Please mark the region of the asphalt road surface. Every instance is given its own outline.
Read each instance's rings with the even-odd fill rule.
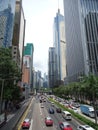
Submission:
[[[43,130],[60,130],[59,126],[59,122],[64,121],[68,122],[72,126],[73,130],[76,130],[78,125],[80,124],[76,121],[76,120],[72,118],[72,119],[71,121],[67,121],[63,118],[61,113],[57,113],[56,110],[55,106],[52,106],[52,104],[46,100],[46,102],[41,103],[39,102],[39,98],[35,98],[35,100],[34,98],[30,105],[30,107],[29,107],[26,115],[25,118],[29,118],[31,122],[31,124],[29,130],[40,130],[38,129]],[[49,116],[53,119],[54,123],[53,126],[46,126],[45,123],[45,117],[46,117]],[[53,114],[49,114],[48,109],[51,107],[54,109],[55,113]],[[22,130],[22,127],[21,129],[17,128],[19,129],[17,130]],[[20,122],[20,126],[21,124],[23,122]],[[43,108],[40,106],[44,106]]]

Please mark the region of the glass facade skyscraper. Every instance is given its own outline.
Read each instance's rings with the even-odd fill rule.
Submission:
[[[48,57],[49,55],[48,62],[48,68],[49,82],[49,87],[52,88],[54,87],[56,83],[55,84],[56,80],[56,72],[55,68],[56,64],[55,53],[55,48],[53,47],[49,47],[49,52]]]
[[[82,50],[84,50],[85,58],[85,62],[87,65],[87,72],[91,72],[96,74],[97,76],[98,74],[98,0],[80,0],[81,10],[81,16],[82,14],[81,22],[81,27],[82,25],[84,29],[81,29],[83,35],[84,34],[83,38],[84,36],[85,38],[83,40],[82,44],[85,43],[85,48]]]
[[[78,80],[79,76],[80,76],[84,74],[88,75],[90,71],[91,72],[97,74],[98,74],[98,0],[64,0],[64,9],[65,21],[66,41],[66,45],[67,69],[67,76],[69,81],[74,81]]]
[[[15,11],[15,4],[16,0],[0,0],[0,11],[2,11],[8,8],[8,5],[10,5],[12,10],[12,13],[16,12]]]
[[[65,37],[65,27],[64,20],[64,16],[60,14],[60,11],[59,8],[55,18],[54,19],[54,42],[53,40],[55,49],[56,67],[55,65],[56,69],[55,67],[56,73],[56,80],[58,81],[62,81],[60,80],[64,81],[64,79],[66,76],[66,58],[65,54],[66,50]]]
[[[0,0],[0,46],[8,47],[12,45],[12,41],[13,31],[13,27],[14,17],[15,11],[14,13],[15,9],[15,1],[17,0]]]

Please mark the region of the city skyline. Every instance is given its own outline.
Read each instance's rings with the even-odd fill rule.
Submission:
[[[60,8],[61,15],[62,13],[63,15],[63,0],[60,0],[59,2],[59,6],[58,6],[58,0],[47,0],[39,1],[41,0],[34,1],[36,0],[31,0],[28,2],[27,0],[23,0],[23,8],[26,21],[26,25],[25,42],[25,46],[27,42],[33,43],[34,47],[34,63],[33,65],[36,71],[38,70],[42,71],[42,74],[46,72],[47,74],[48,68],[48,53],[49,47],[53,46],[53,24],[54,18],[56,15],[56,11],[57,13],[58,7]]]

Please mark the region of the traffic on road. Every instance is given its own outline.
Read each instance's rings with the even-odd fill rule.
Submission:
[[[53,103],[54,102],[50,102],[46,96],[42,95],[40,96],[36,96],[31,103],[29,108],[28,109],[26,116],[25,115],[24,120],[20,121],[18,125],[18,130],[21,130],[25,128],[29,130],[34,130],[32,129],[36,130],[40,129],[41,130],[95,130],[92,127],[85,125],[82,124],[73,117],[68,111],[64,111]],[[26,119],[28,122],[27,124],[23,126],[23,124],[25,121]],[[76,107],[72,108],[74,112],[75,109],[74,108]],[[77,110],[76,113],[78,114]]]
[[[0,128],[2,130],[8,130],[6,129],[13,130],[51,130],[97,130],[86,124],[85,124],[79,120],[77,120],[76,115],[82,115],[88,119],[85,120],[90,119],[93,123],[94,119],[95,118],[89,117],[93,115],[93,109],[91,108],[87,105],[82,105],[78,103],[71,100],[65,100],[55,96],[43,95],[35,95],[25,102],[24,103],[22,107],[15,113],[14,114],[6,123],[2,128]],[[87,111],[88,115],[84,115]],[[75,114],[75,117],[72,112],[72,110]],[[64,107],[60,107],[60,105],[63,106]],[[55,103],[56,101],[57,103],[57,104]],[[52,99],[54,100],[49,100]],[[67,108],[69,109],[64,109]],[[58,103],[59,105],[57,105]],[[11,117],[11,115],[9,116]],[[17,118],[17,122],[16,120]],[[85,113],[82,113],[83,112]],[[18,123],[15,123],[16,122]]]

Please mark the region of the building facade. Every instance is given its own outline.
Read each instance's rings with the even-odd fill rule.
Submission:
[[[66,52],[67,72],[67,77],[69,82],[76,81],[78,80],[80,76],[85,74],[87,75],[91,72],[97,74],[98,74],[98,35],[98,21],[97,23],[98,17],[98,0],[64,0],[64,7],[65,23],[66,41]]]
[[[60,14],[60,11],[59,8],[55,18],[54,19],[54,45],[53,45],[55,48],[56,65],[56,80],[59,81],[64,81],[64,79],[66,76],[66,50],[65,35],[65,29],[64,16]]]
[[[37,89],[37,73],[34,69],[33,72],[33,89]]]
[[[12,1],[6,0],[0,0],[0,47],[8,47],[12,46],[12,42],[13,32],[13,27],[15,12],[15,1],[17,0],[10,0]]]
[[[52,88],[55,86],[56,80],[56,67],[55,69],[56,63],[55,52],[55,48],[53,47],[49,47],[49,51],[48,56],[49,56],[48,61],[48,69],[49,83],[49,87]]]
[[[24,45],[25,31],[25,20],[24,13],[22,5],[22,0],[16,0],[15,9],[14,25],[13,33],[12,46],[12,53],[14,61],[18,64],[20,68],[22,68],[23,60],[23,55]]]
[[[48,76],[45,72],[44,75],[44,81],[43,86],[44,88],[48,88]]]
[[[20,69],[22,69],[23,57],[24,38],[25,34],[25,19],[23,10],[22,5],[22,0],[0,0],[0,47],[8,47],[12,48],[12,56],[14,61],[16,62]]]
[[[32,43],[27,43],[27,44],[24,48],[24,57],[26,60],[25,59],[24,64],[26,64],[28,69],[29,69],[29,83],[28,84],[32,92],[33,88],[33,57],[34,47]],[[23,73],[24,73],[24,72],[23,71]],[[25,81],[24,80],[24,82],[25,82]]]

